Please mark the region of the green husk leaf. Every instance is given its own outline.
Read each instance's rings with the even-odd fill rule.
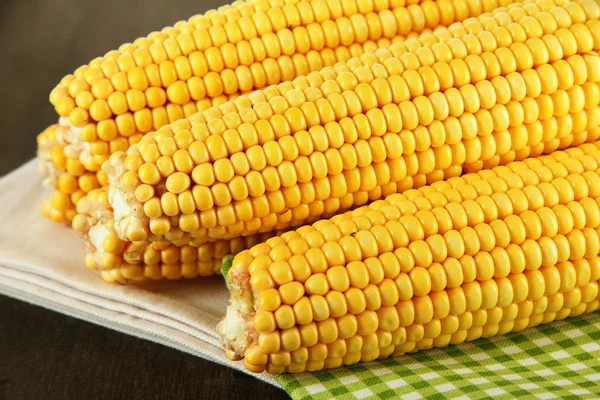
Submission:
[[[231,290],[231,285],[228,274],[233,262],[234,257],[235,256],[230,254],[223,257],[222,262],[221,269],[221,273],[225,280],[228,289]]]

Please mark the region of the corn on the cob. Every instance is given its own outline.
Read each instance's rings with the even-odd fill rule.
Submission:
[[[247,96],[150,133],[125,153],[115,153],[104,166],[110,183],[109,197],[115,212],[115,230],[122,240],[136,241],[148,239],[162,241],[173,226],[207,239],[222,239],[293,226],[403,190],[408,178],[420,173],[441,179],[448,168],[476,170],[572,145],[575,140],[597,140],[600,117],[599,99],[600,43],[595,37],[600,17],[600,6],[592,0],[582,0],[529,17],[516,12],[497,12],[494,21],[507,26],[485,31],[485,22],[475,20],[436,33],[456,36],[428,47],[427,36],[341,64]],[[234,105],[245,105],[238,112]]]
[[[168,238],[170,242],[148,242],[128,243],[120,240],[114,232],[113,214],[109,204],[106,188],[100,188],[91,191],[77,203],[77,215],[73,221],[73,228],[82,234],[89,251],[85,258],[85,266],[93,270],[99,270],[103,279],[109,282],[125,283],[164,279],[189,279],[201,276],[211,276],[220,273],[223,257],[237,254],[282,232],[267,232],[263,234],[209,242],[196,240],[180,230],[173,230]]]
[[[230,359],[245,358],[245,367],[252,372],[266,371],[273,373],[312,371],[352,364],[519,330],[527,327],[597,310],[600,305],[598,286],[600,278],[600,142],[522,162],[517,162],[397,194],[350,212],[280,235],[237,255],[228,274],[232,290],[228,314],[217,327]]]
[[[236,97],[238,92],[248,91],[294,78],[378,48],[385,47],[417,33],[489,12],[494,8],[511,4],[512,0],[495,0],[482,3],[478,0],[399,1],[376,3],[354,1],[333,3],[319,0],[310,2],[275,2],[255,1],[239,3],[191,19],[122,46],[65,77],[52,93],[50,99],[69,126],[64,135],[66,156],[73,170],[97,171],[110,154],[137,142],[144,133]],[[49,200],[44,205],[44,214],[58,221],[73,218],[72,206],[63,211],[64,201]],[[40,148],[40,156],[52,150]],[[51,174],[65,173],[64,169],[52,168],[59,170]],[[55,193],[54,199],[65,196]]]

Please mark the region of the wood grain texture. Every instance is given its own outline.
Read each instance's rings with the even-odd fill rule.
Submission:
[[[225,367],[155,344],[4,297],[0,296],[0,399],[28,400],[35,399],[231,399],[289,399],[283,391]],[[1,0],[0,8],[0,177],[35,156],[35,136],[58,118],[48,100],[49,93],[64,75],[121,44],[219,5],[219,0],[104,0],[95,2],[83,0]]]

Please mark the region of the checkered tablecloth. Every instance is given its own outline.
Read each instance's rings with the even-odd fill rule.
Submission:
[[[600,399],[600,312],[532,328],[524,331],[475,341],[445,348],[419,352],[394,359],[383,360],[330,371],[310,373],[280,375],[275,378],[294,399],[422,399],[481,399],[493,397],[503,399],[521,398],[526,399]]]

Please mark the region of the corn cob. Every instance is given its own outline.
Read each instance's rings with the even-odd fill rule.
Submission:
[[[236,97],[236,91],[248,91],[284,81],[382,47],[388,47],[393,43],[420,32],[482,14],[500,6],[511,4],[512,0],[481,2],[477,0],[395,1],[390,3],[346,2],[327,2],[318,0],[308,3],[255,1],[235,4],[202,16],[197,16],[136,41],[93,61],[63,79],[49,97],[68,128],[64,135],[66,157],[72,165],[71,170],[97,171],[110,154],[118,150],[123,150],[140,139],[143,133]],[[44,214],[58,221],[73,218],[72,207],[63,195],[56,194],[44,204]],[[40,148],[40,155],[50,152],[52,148]],[[64,172],[59,167],[51,176]]]
[[[281,233],[276,231],[228,240],[222,240],[214,242],[194,241],[180,230],[174,229],[166,238],[172,242],[134,243],[121,242],[114,230],[114,217],[108,201],[106,187],[89,192],[77,205],[78,214],[73,222],[74,229],[82,234],[89,250],[84,263],[90,269],[99,270],[103,279],[108,282],[117,282],[123,284],[130,282],[141,282],[147,280],[192,278],[220,274],[224,256],[234,255]],[[426,179],[416,179],[407,181],[413,186],[405,186],[406,190],[417,189],[420,182],[426,183]],[[460,174],[460,170],[447,170],[444,178],[449,179]],[[581,150],[590,152],[596,149],[592,146],[583,146]],[[529,166],[533,166],[534,160],[527,160]],[[555,153],[553,157],[560,157],[562,153]],[[541,161],[548,161],[547,157]]]
[[[73,228],[82,234],[89,251],[85,258],[84,264],[90,269],[100,271],[102,277],[105,281],[122,283],[166,279],[174,280],[195,278],[199,276],[210,276],[220,273],[223,258],[240,252],[281,233],[277,231],[232,239],[207,242],[195,240],[181,231],[174,230],[168,238],[170,242],[134,243],[127,243],[120,240],[114,232],[113,214],[109,204],[106,188],[91,190],[77,205],[77,215],[73,221]]]
[[[597,3],[585,0],[519,20],[488,32],[478,20],[439,32],[457,36],[428,47],[424,37],[350,61],[238,99],[150,133],[125,153],[115,153],[104,166],[110,183],[109,198],[115,212],[115,229],[122,241],[163,240],[173,225],[204,239],[222,239],[290,227],[403,190],[408,178],[418,174],[440,180],[448,168],[476,170],[568,146],[579,140],[597,140],[600,117],[599,99],[600,59],[595,51],[600,48],[592,33],[597,30],[600,8]],[[499,21],[513,20],[509,12],[498,12],[494,17]],[[234,105],[250,103],[252,108],[235,109]],[[549,32],[539,39],[543,32],[541,25]]]
[[[84,262],[87,268],[100,271],[103,279],[108,282],[117,282],[123,284],[134,281],[139,282],[147,280],[192,278],[220,274],[225,256],[232,256],[259,243],[284,232],[278,230],[228,239],[212,240],[200,237],[195,238],[179,229],[175,228],[165,236],[166,241],[157,242],[147,241],[131,243],[119,239],[114,228],[114,213],[108,201],[107,188],[90,190],[77,204],[77,213],[72,222],[73,229],[81,234],[88,249]],[[452,168],[444,171],[444,179],[462,174],[461,168]],[[416,187],[421,181],[424,185],[427,181],[426,176],[406,181]]]
[[[522,162],[517,162],[397,194],[345,214],[285,233],[236,256],[228,274],[232,290],[227,316],[217,326],[230,359],[244,358],[248,371],[274,373],[311,371],[353,364],[505,333],[596,310],[600,307],[598,284],[600,278],[600,142]]]

